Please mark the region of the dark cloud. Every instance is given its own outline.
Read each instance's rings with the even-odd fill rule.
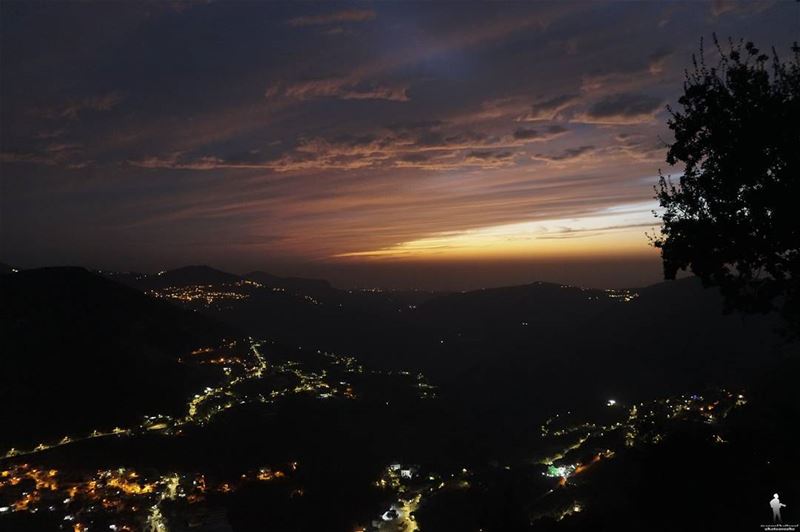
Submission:
[[[519,128],[513,132],[513,137],[518,140],[546,140],[554,138],[566,132],[568,128],[558,125],[551,125],[544,129]]]
[[[17,150],[5,151],[0,154],[0,162],[5,163],[24,163],[39,164],[49,166],[58,166],[68,168],[82,168],[89,165],[90,161],[85,160],[84,147],[82,144],[73,142],[51,142],[51,143],[43,145],[34,150],[27,151]]]
[[[506,150],[482,150],[480,151],[471,151],[466,154],[464,161],[467,165],[475,165],[485,169],[494,168],[503,168],[513,165],[516,156],[514,152]]]
[[[325,25],[353,22],[363,22],[373,20],[376,16],[375,12],[370,9],[349,9],[323,14],[290,18],[287,22],[290,26],[297,27]]]
[[[646,135],[631,133],[619,133],[614,137],[618,144],[613,148],[622,152],[633,158],[651,158],[659,156],[667,150],[668,146],[663,140]]]
[[[742,15],[756,13],[770,8],[775,4],[775,0],[764,0],[757,2],[746,0],[713,0],[711,3],[711,12],[714,17],[718,17],[727,13]]]
[[[544,240],[563,239],[590,237],[603,232],[613,231],[623,229],[652,228],[656,223],[633,223],[631,224],[626,224],[605,226],[588,229],[582,228],[581,229],[566,227],[551,232],[545,235],[537,235],[536,239]]]
[[[674,54],[674,49],[670,47],[663,47],[650,54],[648,58],[648,64],[651,66],[656,63],[658,63],[670,57]]]
[[[514,154],[509,151],[472,151],[467,154],[467,159],[472,159],[476,160],[487,161],[508,160],[512,158]]]
[[[296,100],[304,100],[322,98],[330,98],[346,100],[384,100],[400,102],[405,102],[409,100],[408,93],[408,86],[400,84],[386,84],[375,82],[360,81],[343,78],[329,78],[297,82],[283,82],[271,85],[265,90],[265,96],[268,100],[280,97]]]
[[[575,103],[579,101],[580,95],[573,93],[559,95],[549,98],[538,100],[533,104],[528,112],[523,115],[522,120],[527,121],[554,120],[558,117],[560,113]]]
[[[396,132],[406,132],[420,130],[430,130],[441,127],[444,123],[442,120],[421,120],[419,121],[399,122],[388,125],[387,129]]]
[[[235,157],[214,154],[198,155],[179,151],[157,156],[150,155],[128,160],[128,164],[139,168],[191,170],[244,169],[261,169],[279,172],[291,172],[332,169],[354,171],[370,168],[416,167],[432,170],[450,170],[477,165],[484,165],[510,161],[514,154],[507,148],[523,146],[532,142],[543,142],[558,137],[568,130],[561,125],[552,125],[535,130],[519,129],[513,134],[504,136],[451,126],[439,121],[421,121],[393,124],[387,128],[359,134],[346,133],[327,137],[300,137],[293,143],[289,143],[267,158],[258,150],[252,150]]]
[[[655,96],[638,93],[621,93],[605,97],[591,105],[586,112],[578,121],[602,123],[634,123],[652,120],[655,113],[663,107],[663,100]]]
[[[439,138],[424,137],[420,137],[419,142],[420,145],[430,147],[466,147],[485,144],[489,142],[490,135],[484,132],[478,131],[464,131],[455,133],[448,135],[444,135]]]
[[[745,34],[761,47],[792,42],[795,29],[782,2],[740,17],[720,5],[718,19],[690,4],[571,2],[466,3],[457,10],[445,3],[323,4],[274,2],[197,2],[177,11],[164,2],[17,2],[0,17],[0,170],[2,177],[0,239],[7,262],[98,262],[110,256],[127,258],[123,267],[179,265],[188,258],[179,241],[206,252],[236,234],[236,253],[221,253],[220,266],[251,264],[278,256],[310,261],[356,250],[382,249],[437,233],[540,220],[582,217],[617,206],[651,200],[653,178],[664,159],[663,140],[670,137],[659,109],[679,96],[683,71],[703,34],[707,38],[721,21],[732,36]]]
[[[671,44],[660,46],[650,53],[644,53],[638,52],[616,61],[602,61],[599,67],[593,69],[582,76],[581,89],[584,93],[596,96],[601,95],[608,96],[625,92],[639,92],[646,88],[658,83],[679,83],[679,77],[674,69],[670,68],[669,60],[675,55],[675,49]]]
[[[605,117],[620,116],[636,116],[651,113],[660,107],[662,103],[661,99],[656,97],[643,94],[618,94],[603,99],[590,107],[588,113],[591,116],[600,118]]]
[[[533,139],[537,138],[541,136],[541,132],[535,129],[531,129],[519,128],[513,134],[514,138],[519,139]]]
[[[66,129],[47,129],[49,130],[44,130],[37,132],[33,137],[40,140],[45,140],[57,138],[62,136],[66,133]]]
[[[83,111],[109,111],[118,105],[123,99],[122,94],[118,92],[110,92],[110,93],[71,100],[63,104],[36,110],[35,112],[47,118],[54,119],[63,119],[76,120]]]
[[[402,154],[399,158],[399,160],[405,163],[421,163],[430,161],[436,155],[430,152],[411,152],[413,153]]]
[[[567,149],[555,154],[536,154],[533,159],[549,162],[559,162],[568,161],[581,158],[596,151],[596,147],[593,145],[585,145]]]

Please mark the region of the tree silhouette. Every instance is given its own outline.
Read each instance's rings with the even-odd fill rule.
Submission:
[[[794,42],[791,61],[781,61],[773,48],[771,57],[762,53],[751,43],[731,42],[725,51],[714,36],[714,42],[720,57],[717,67],[707,67],[701,42],[699,58],[693,55],[693,69],[686,72],[683,94],[678,101],[682,109],[667,108],[671,115],[668,125],[675,135],[665,160],[671,165],[684,165],[678,184],[662,174],[655,192],[663,211],[661,234],[653,238],[653,245],[661,250],[665,278],[674,279],[679,270],[689,270],[700,278],[705,286],[719,286],[726,302],[726,308],[754,312],[781,311],[794,333],[800,332],[800,48]]]

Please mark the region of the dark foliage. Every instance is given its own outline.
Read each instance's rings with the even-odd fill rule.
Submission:
[[[791,60],[783,62],[773,49],[772,57],[762,53],[751,43],[731,43],[725,51],[715,39],[721,59],[715,68],[706,65],[702,49],[691,71],[687,72],[679,110],[669,109],[672,115],[668,124],[676,139],[668,150],[667,161],[670,165],[683,165],[685,169],[677,185],[668,177],[661,177],[656,196],[664,210],[662,232],[652,242],[661,250],[666,278],[674,279],[679,270],[689,270],[701,278],[706,286],[719,286],[729,308],[753,312],[781,311],[795,332],[800,331],[800,221],[797,214],[797,202],[800,197],[800,47],[795,43]]]

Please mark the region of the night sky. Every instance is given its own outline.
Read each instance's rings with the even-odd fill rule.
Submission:
[[[341,285],[467,287],[546,279],[595,286],[639,285],[659,279],[659,258],[645,236],[657,227],[652,196],[658,170],[675,174],[664,161],[669,134],[665,106],[678,98],[686,69],[703,36],[710,61],[716,56],[710,36],[741,38],[785,52],[800,33],[800,4],[790,1],[730,2],[379,3],[179,2],[3,2],[0,6],[0,114],[1,134],[0,260],[23,267],[70,264],[126,270],[154,271],[199,262],[241,273],[253,269],[328,277]]]

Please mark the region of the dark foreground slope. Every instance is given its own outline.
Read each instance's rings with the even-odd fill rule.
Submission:
[[[108,280],[79,268],[44,268],[0,276],[0,332],[3,370],[0,374],[0,404],[14,406],[2,410],[2,438],[4,445],[30,442],[32,438],[54,437],[87,429],[122,425],[147,413],[179,413],[189,393],[208,378],[196,369],[190,369],[178,363],[179,356],[194,348],[219,342],[221,338],[234,334],[230,328],[205,317],[153,299],[133,289]]]
[[[191,383],[205,400],[193,422],[134,432],[127,437],[88,439],[0,462],[29,484],[0,487],[0,506],[20,506],[0,521],[14,530],[55,530],[68,514],[97,530],[127,518],[133,530],[148,529],[148,509],[159,504],[170,530],[402,530],[405,518],[385,513],[394,506],[414,513],[413,520],[423,532],[566,530],[758,530],[769,498],[776,490],[791,507],[798,497],[795,466],[800,460],[790,429],[800,422],[800,404],[794,385],[798,371],[797,346],[774,332],[778,323],[770,317],[723,315],[718,294],[689,279],[631,291],[602,291],[542,283],[454,294],[403,294],[329,289],[315,283],[276,287],[274,278],[236,279],[207,268],[166,275],[169,287],[148,286],[146,295],[78,270],[44,270],[2,280],[4,302],[14,296],[2,315],[4,341],[30,357],[3,357],[17,366],[0,385],[14,391],[1,399],[19,408],[3,422],[33,430],[49,423],[73,430],[83,411],[118,422],[120,413],[163,413],[179,406]],[[251,335],[252,361],[231,363],[230,379],[203,392],[202,375],[174,362],[176,355],[227,335],[213,320],[225,321]],[[107,479],[108,470],[138,475],[154,492],[102,492],[121,505],[99,506],[93,489],[63,503],[71,485],[95,486],[85,480]],[[29,463],[39,471],[58,469],[59,489],[37,488],[43,498],[25,510],[18,504],[35,485]],[[169,478],[176,478],[185,498],[163,500]],[[403,478],[391,464],[417,465],[417,473]],[[222,525],[215,529],[202,514],[208,510]],[[562,466],[568,478],[550,471]]]

